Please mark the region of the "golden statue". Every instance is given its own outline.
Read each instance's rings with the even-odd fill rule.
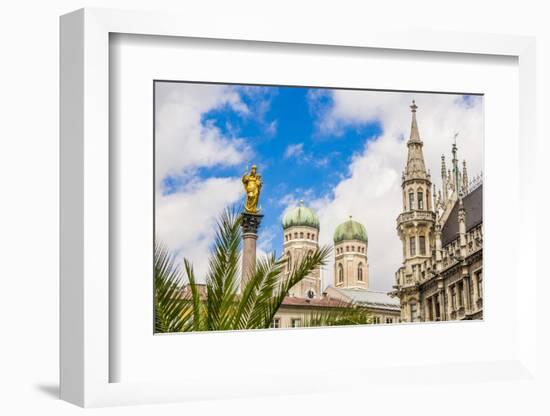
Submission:
[[[258,204],[259,200],[260,192],[262,185],[261,175],[256,173],[256,165],[253,165],[250,172],[243,175],[242,180],[246,193],[245,212],[252,213],[254,214],[258,212]]]

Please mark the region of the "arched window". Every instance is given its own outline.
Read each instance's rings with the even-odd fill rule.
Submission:
[[[359,263],[358,268],[357,276],[358,280],[359,281],[363,281],[363,267],[362,263]]]
[[[313,250],[308,250],[308,256],[310,256],[310,258],[313,254]]]
[[[349,252],[349,246],[346,246],[346,252]]]
[[[298,238],[298,234],[296,231],[294,234],[294,238],[297,239]]]
[[[315,234],[312,234],[312,239],[315,240]]]
[[[418,201],[418,205],[417,205],[419,210],[423,210],[424,208],[423,192],[422,191],[418,191],[417,194]]]
[[[304,235],[303,232],[300,232],[300,239],[303,239]]]
[[[411,212],[414,208],[414,192],[410,191],[409,194],[409,210],[411,210]]]
[[[411,321],[414,322],[418,321],[418,313],[417,306],[416,302],[411,302],[410,305],[410,309]]]
[[[344,280],[344,273],[342,264],[339,264],[338,267],[338,280],[341,284]]]
[[[415,256],[416,254],[416,239],[413,235],[413,237],[410,237],[410,256]]]
[[[419,250],[421,255],[426,255],[426,241],[425,236],[419,236]]]
[[[307,239],[310,239],[310,233],[307,233]]]
[[[355,246],[352,246],[352,249],[351,249],[353,253],[355,250]]]

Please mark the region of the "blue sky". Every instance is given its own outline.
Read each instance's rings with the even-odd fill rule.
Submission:
[[[470,178],[481,172],[483,161],[483,101],[481,97],[455,95],[349,90],[157,82],[155,86],[156,188],[156,236],[165,243],[179,259],[185,257],[191,260],[199,277],[206,274],[208,251],[212,241],[215,219],[225,207],[243,202],[244,194],[240,178],[247,167],[256,164],[265,181],[260,202],[264,217],[258,241],[259,252],[282,251],[281,218],[285,210],[298,204],[301,199],[316,211],[320,219],[320,244],[331,244],[334,228],[351,215],[365,225],[369,237],[368,252],[369,284],[372,289],[387,291],[391,289],[395,271],[400,266],[402,249],[395,230],[395,220],[401,209],[401,175],[407,155],[405,140],[409,134],[411,115],[409,106],[414,98],[418,106],[417,114],[427,168],[431,170],[433,182],[438,188],[441,154],[449,156],[454,134],[459,131],[459,158],[468,161]],[[333,266],[330,262],[321,272],[325,287],[333,282]]]
[[[190,180],[204,180],[214,177],[233,177],[241,175],[247,166],[255,163],[264,180],[261,198],[261,206],[264,217],[262,228],[269,231],[270,244],[263,244],[262,247],[275,250],[280,255],[282,248],[282,232],[277,232],[280,227],[282,214],[290,202],[303,199],[306,205],[321,198],[330,198],[332,190],[349,172],[349,165],[353,156],[362,150],[368,140],[381,134],[381,126],[377,121],[357,123],[336,133],[324,134],[317,129],[318,114],[315,110],[322,107],[330,107],[332,99],[326,90],[298,87],[270,87],[248,86],[244,88],[234,86],[249,109],[263,104],[262,110],[255,116],[243,115],[227,104],[204,113],[201,118],[202,126],[214,126],[225,137],[246,137],[251,152],[245,163],[229,166],[221,164],[197,168],[192,178],[182,178],[177,175],[169,175],[163,178],[164,194],[176,192]],[[317,97],[316,108],[312,108],[311,96]],[[275,122],[270,129],[265,128]]]

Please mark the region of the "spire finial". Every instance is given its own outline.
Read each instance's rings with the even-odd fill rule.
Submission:
[[[304,201],[302,198],[299,202],[299,204],[302,208],[304,205]]]
[[[463,183],[462,185],[464,190],[464,194],[467,194],[469,190],[469,182],[467,170],[466,160],[463,160],[463,171],[462,175]]]
[[[416,111],[418,107],[413,99],[411,107],[412,114],[411,129],[409,142],[420,142],[420,136],[417,122],[416,117]]]

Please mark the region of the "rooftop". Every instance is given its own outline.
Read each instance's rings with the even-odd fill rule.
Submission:
[[[483,185],[480,186],[463,197],[463,205],[466,212],[465,216],[466,220],[466,232],[483,222]],[[454,205],[445,223],[442,228],[442,234],[441,236],[443,248],[444,247],[459,237],[458,215],[459,205],[457,200]]]
[[[349,298],[358,305],[376,308],[394,309],[398,312],[400,309],[400,303],[399,299],[390,297],[386,292],[369,290],[367,289],[341,288],[332,287],[333,289]]]

